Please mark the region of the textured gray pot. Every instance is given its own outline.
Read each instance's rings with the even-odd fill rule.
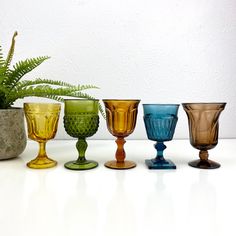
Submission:
[[[24,112],[22,108],[13,108],[9,109],[0,109],[0,159],[8,159],[16,157],[21,154],[24,150],[26,146],[26,137],[24,121]]]

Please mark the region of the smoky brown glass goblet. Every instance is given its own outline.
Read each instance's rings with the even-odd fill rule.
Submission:
[[[219,168],[221,164],[208,159],[208,151],[216,146],[218,142],[219,122],[219,117],[221,113],[224,109],[227,103],[182,103],[183,107],[186,113],[188,118],[189,130],[190,142],[193,147],[201,151],[199,153],[200,160],[197,160],[189,162],[189,165],[193,167],[205,169],[212,169]]]

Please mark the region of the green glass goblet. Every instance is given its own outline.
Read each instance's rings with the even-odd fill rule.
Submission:
[[[97,162],[90,160],[86,160],[85,155],[86,150],[88,145],[85,138],[92,136],[97,132],[99,124],[98,106],[98,100],[76,99],[65,99],[65,107],[64,122],[64,126],[66,131],[71,137],[78,138],[76,145],[77,151],[78,149],[79,156],[77,160],[67,162],[64,166],[69,169],[74,170],[85,170],[94,168],[98,166]]]

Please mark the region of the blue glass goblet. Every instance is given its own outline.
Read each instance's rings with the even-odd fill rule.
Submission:
[[[163,151],[167,148],[166,147],[163,142],[172,140],[177,122],[178,118],[177,116],[179,104],[143,104],[144,112],[144,121],[147,135],[150,140],[156,141],[156,144],[154,144],[155,149],[157,150],[157,154],[156,158],[152,159],[144,160],[149,169],[176,169],[176,165],[170,160],[166,160],[163,155]]]

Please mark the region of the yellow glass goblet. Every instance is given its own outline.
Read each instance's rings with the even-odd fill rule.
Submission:
[[[45,150],[47,141],[54,138],[56,134],[58,125],[59,116],[61,108],[61,105],[57,103],[24,103],[24,109],[27,123],[28,131],[28,137],[33,140],[39,142],[39,151],[37,157],[33,160],[26,164],[28,167],[36,169],[41,169],[53,167],[58,163],[48,157]]]

